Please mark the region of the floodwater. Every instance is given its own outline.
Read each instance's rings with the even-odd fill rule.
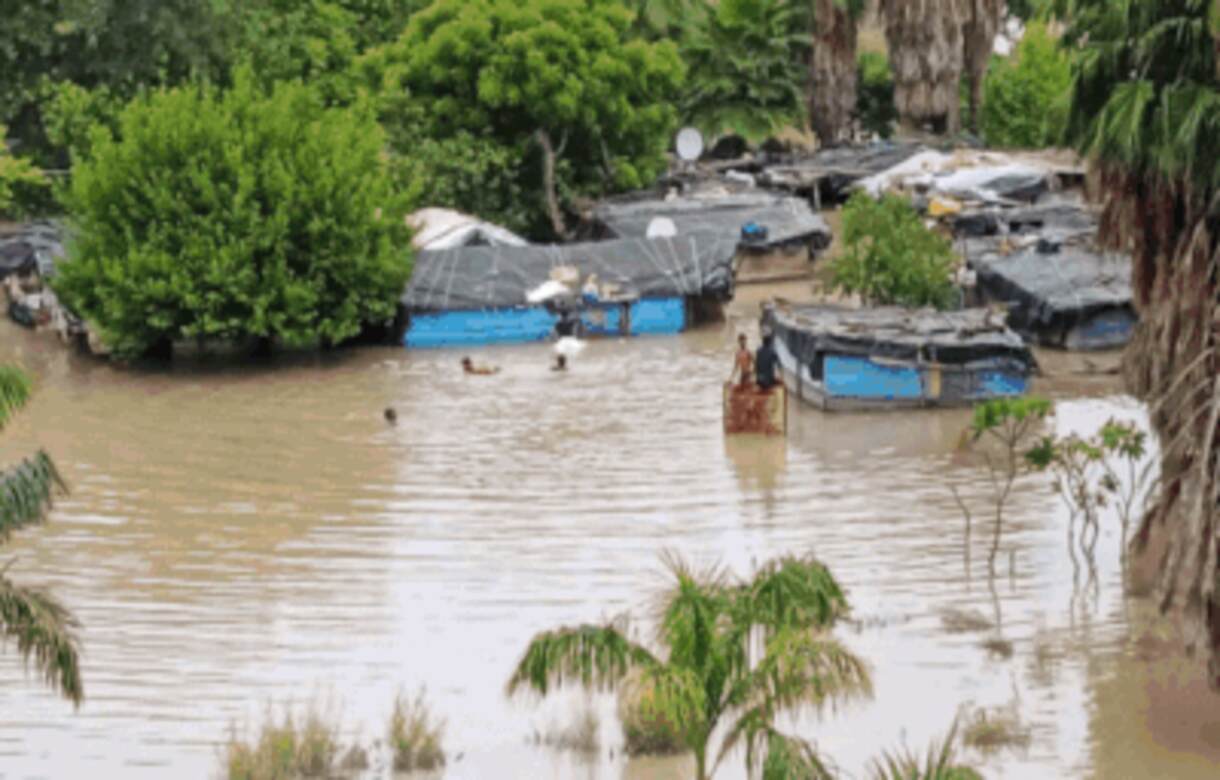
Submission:
[[[0,552],[14,580],[48,585],[82,621],[86,703],[78,712],[24,675],[10,645],[0,658],[0,776],[7,778],[172,778],[213,776],[227,731],[259,720],[271,703],[320,701],[343,715],[347,738],[381,738],[395,692],[425,686],[434,708],[448,720],[449,778],[685,778],[691,767],[684,759],[627,761],[609,745],[592,759],[532,744],[533,735],[571,716],[572,702],[509,701],[503,687],[527,640],[539,630],[630,613],[645,621],[651,597],[664,584],[659,555],[667,549],[701,565],[720,562],[740,573],[777,554],[813,552],[826,561],[849,590],[856,621],[838,630],[844,642],[872,665],[874,699],[789,723],[854,777],[883,749],[923,746],[946,731],[962,704],[1014,710],[1031,737],[1027,746],[962,756],[993,778],[1214,778],[1220,770],[1220,702],[1146,602],[1122,596],[1116,522],[1107,524],[1097,551],[1095,583],[1066,551],[1067,516],[1043,479],[1024,479],[1013,497],[994,589],[986,576],[987,526],[977,518],[969,542],[950,485],[982,516],[988,484],[957,448],[968,413],[957,411],[833,416],[793,407],[788,440],[726,440],[720,430],[720,395],[737,327],[751,328],[752,301],[737,303],[728,322],[679,337],[593,343],[568,374],[550,373],[547,348],[536,345],[473,352],[505,369],[495,377],[464,377],[455,352],[374,349],[282,360],[273,368],[190,365],[164,373],[122,371],[62,351],[51,338],[0,328],[0,358],[21,362],[38,378],[37,398],[0,439],[5,463],[39,445],[51,451],[72,487],[45,525],[20,533]],[[1089,432],[1111,416],[1143,419],[1112,376],[1078,374],[1088,365],[1075,356],[1049,355],[1039,390],[1057,399],[1056,429]],[[976,632],[951,632],[941,616],[949,608],[976,611],[999,625]],[[728,760],[717,777],[744,778],[740,756]],[[386,405],[398,409],[396,427],[381,419]]]

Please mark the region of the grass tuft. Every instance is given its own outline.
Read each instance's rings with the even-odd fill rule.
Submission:
[[[446,758],[443,749],[443,739],[444,723],[432,714],[426,702],[422,688],[413,698],[408,698],[400,692],[396,698],[388,729],[388,743],[391,751],[394,771],[433,770],[445,765]]]

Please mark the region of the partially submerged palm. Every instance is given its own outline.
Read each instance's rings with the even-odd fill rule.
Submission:
[[[77,641],[73,631],[76,624],[72,615],[50,595],[40,589],[20,586],[8,580],[6,564],[0,571],[0,635],[6,641],[13,641],[27,666],[31,661],[50,687],[79,705],[84,693],[79,672]],[[46,452],[40,451],[16,465],[0,472],[0,543],[6,540],[12,531],[44,519],[54,491],[63,488],[63,482]],[[28,400],[31,388],[28,378],[16,368],[0,365],[0,430]]]
[[[656,652],[628,638],[622,625],[567,627],[537,635],[531,642],[509,682],[509,694],[525,688],[543,695],[564,684],[575,683],[587,688],[616,689],[632,674],[649,686],[695,757],[698,780],[704,780],[734,747],[744,746],[749,768],[783,759],[794,776],[819,777],[828,774],[809,745],[778,733],[774,723],[781,712],[870,694],[870,683],[864,663],[830,636],[829,630],[848,608],[843,592],[826,567],[813,558],[786,558],[770,562],[748,582],[734,582],[722,570],[697,574],[679,561],[667,561],[676,583],[662,603]],[[719,750],[709,754],[712,735],[722,726],[727,730]]]

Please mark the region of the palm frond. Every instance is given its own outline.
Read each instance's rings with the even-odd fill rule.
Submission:
[[[786,629],[828,628],[848,611],[848,603],[844,592],[827,567],[811,555],[803,558],[787,557],[771,561],[757,573],[751,582],[739,592],[739,606],[756,624],[764,627],[769,636]]]
[[[774,729],[768,728],[765,734],[766,755],[762,763],[762,780],[834,780],[838,774],[832,765],[818,753],[814,745],[805,740],[785,735]],[[748,756],[747,766],[752,768],[753,764]]]
[[[982,780],[982,775],[970,767],[956,763],[956,751],[955,747],[958,725],[955,720],[944,740],[932,742],[923,758],[908,749],[885,752],[873,762],[871,772],[873,780]]]
[[[4,541],[12,531],[26,525],[42,521],[52,504],[53,495],[56,490],[66,493],[66,485],[48,454],[42,450],[0,474],[0,542]]]
[[[79,706],[83,698],[83,687],[80,675],[78,642],[74,632],[78,625],[70,612],[48,594],[38,589],[19,587],[0,575],[0,632],[6,640],[14,640],[18,651],[27,666],[32,662],[49,686]]]
[[[32,392],[32,385],[27,375],[16,367],[4,365],[0,367],[0,430],[5,428],[16,412],[26,404]]]
[[[532,640],[508,682],[507,693],[511,696],[523,687],[544,696],[554,689],[574,682],[587,689],[608,689],[620,683],[632,669],[658,666],[657,659],[645,648],[629,640],[618,626],[611,625],[601,626],[584,625],[540,633]]]

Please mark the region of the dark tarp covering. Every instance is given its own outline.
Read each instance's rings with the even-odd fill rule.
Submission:
[[[667,239],[628,239],[565,245],[499,246],[472,246],[436,251],[423,251],[416,256],[413,273],[401,301],[409,312],[498,308],[526,305],[526,294],[551,278],[552,269],[566,265],[579,270],[582,282],[594,273],[601,284],[613,283],[625,292],[643,297],[708,297],[724,301],[732,297],[735,282],[733,265],[738,241],[719,235],[693,234]]]
[[[0,236],[0,279],[12,273],[27,273],[36,269],[43,277],[53,275],[55,261],[64,256],[64,250],[61,232],[55,225],[48,223],[32,223],[21,227],[14,232]]]
[[[1036,233],[1059,242],[1091,239],[1097,230],[1097,216],[1080,198],[1055,198],[1045,198],[1035,205],[1006,208],[989,207],[968,211],[953,217],[951,224],[955,235],[964,238],[979,238],[1009,235],[1024,235]]]
[[[1123,254],[1099,252],[1088,247],[1063,246],[1057,251],[1045,254],[1033,246],[1007,255],[992,253],[974,260],[980,290],[991,299],[1010,304],[1010,324],[1019,330],[1065,332],[1081,320],[1104,311],[1116,309],[1132,310],[1131,259]]]
[[[815,249],[822,249],[830,244],[832,234],[825,220],[811,209],[808,203],[802,199],[756,191],[717,196],[664,198],[652,197],[606,201],[596,205],[593,214],[594,220],[604,226],[611,236],[621,238],[644,238],[653,219],[663,217],[672,220],[678,236],[696,232],[708,232],[739,241],[742,226],[753,221],[767,229],[766,240],[750,245],[767,248],[798,243],[812,244]]]
[[[905,161],[926,148],[916,143],[902,143],[883,142],[869,145],[836,147],[820,150],[810,156],[773,163],[765,166],[759,177],[760,183],[768,187],[793,191],[810,189],[824,181],[824,194],[833,199],[846,199],[851,185],[860,179],[877,174]]]
[[[801,364],[814,365],[818,357],[825,354],[852,355],[908,361],[925,361],[958,366],[984,360],[1004,360],[1018,363],[1026,370],[1033,370],[1035,362],[1031,352],[1020,336],[1006,326],[1002,314],[984,308],[945,312],[928,309],[912,310],[896,307],[850,309],[827,305],[809,304],[803,305],[769,304],[764,308],[762,327],[771,329]]]

